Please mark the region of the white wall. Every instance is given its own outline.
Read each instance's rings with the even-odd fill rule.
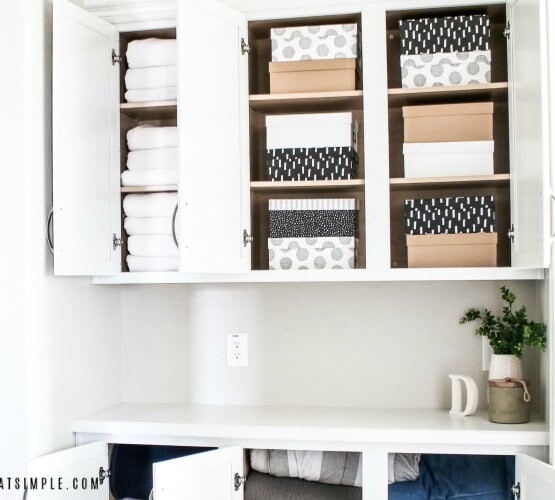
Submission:
[[[498,308],[500,302],[498,290],[502,283],[492,282],[476,283],[456,283],[277,284],[128,287],[122,291],[123,337],[123,396],[125,401],[184,402],[203,404],[242,404],[436,408],[449,408],[450,402],[449,373],[469,374],[479,382],[484,408],[486,374],[481,371],[481,340],[473,334],[473,326],[457,324],[459,317],[470,306]],[[225,332],[249,333],[249,368],[226,368],[225,363]],[[532,319],[536,317],[535,283],[516,282],[508,284],[526,304]],[[537,381],[536,356],[528,354],[527,375]]]
[[[0,384],[2,395],[0,402],[0,468],[3,477],[25,470],[25,363],[25,289],[24,285],[25,267],[25,239],[24,222],[27,210],[24,195],[24,179],[21,173],[24,169],[24,128],[21,106],[23,99],[23,89],[21,85],[23,77],[23,55],[21,35],[23,28],[23,6],[21,0],[7,0],[2,3],[2,29],[0,33],[0,58],[2,62],[2,77],[0,81],[0,88],[4,97],[2,105],[2,119],[0,123],[0,184],[2,188],[0,199],[0,213],[2,217],[2,243],[0,247],[0,346]]]
[[[27,434],[28,456],[32,457],[74,445],[71,423],[76,418],[119,402],[121,398],[121,316],[119,287],[94,287],[88,278],[53,278],[52,259],[46,247],[45,221],[52,202],[51,181],[51,77],[50,64],[51,42],[51,0],[26,0],[25,58],[25,122],[26,156],[25,167],[19,175],[24,176],[27,216],[25,221],[26,261],[26,298]],[[21,45],[16,37],[10,41],[12,47]]]

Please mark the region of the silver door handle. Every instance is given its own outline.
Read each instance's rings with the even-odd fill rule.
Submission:
[[[54,253],[54,246],[52,230],[53,216],[53,207],[52,207],[49,212],[47,219],[46,227],[47,239],[47,243],[50,250],[53,255]]]
[[[175,245],[179,248],[179,245],[176,234],[176,218],[178,210],[178,204],[176,204],[176,205],[173,212],[172,221],[172,234]]]

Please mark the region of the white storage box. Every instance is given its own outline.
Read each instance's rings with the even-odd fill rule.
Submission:
[[[317,237],[313,238],[268,238],[269,264],[269,270],[294,270],[353,269],[355,265],[355,237]]]
[[[465,176],[476,175],[492,175],[494,171],[493,153],[494,149],[494,141],[465,141],[461,142],[408,143],[403,144],[405,178],[428,177]]]
[[[272,58],[273,62],[331,59],[356,58],[358,54],[357,24],[351,24],[345,24],[276,28],[271,29]]]
[[[358,122],[353,119],[352,113],[348,112],[336,113],[301,114],[289,115],[266,115],[267,141],[267,149],[310,148],[335,147],[351,147],[357,153],[358,133]]]

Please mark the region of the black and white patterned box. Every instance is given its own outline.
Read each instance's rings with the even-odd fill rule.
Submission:
[[[464,15],[460,16],[453,16],[403,20],[399,21],[399,26],[402,55],[432,54],[441,53],[483,51],[490,50],[490,21],[488,15]]]
[[[405,224],[405,233],[411,235],[472,233],[495,232],[495,203],[494,196],[477,196],[453,197],[430,199],[413,199],[405,200],[404,206]]]
[[[292,148],[267,150],[267,171],[268,179],[275,181],[337,180],[349,180],[355,175],[358,162],[357,153],[350,147],[322,147],[318,148]]]
[[[269,200],[269,238],[307,238],[330,237],[356,237],[356,199],[292,199],[276,200]]]

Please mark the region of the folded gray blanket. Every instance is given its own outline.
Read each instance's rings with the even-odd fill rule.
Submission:
[[[355,452],[335,452],[284,450],[266,450],[251,450],[250,461],[253,470],[279,477],[291,477],[330,484],[350,486],[362,486],[362,466],[361,453]],[[389,483],[413,480],[419,478],[419,454],[390,454],[388,458],[388,477]]]

